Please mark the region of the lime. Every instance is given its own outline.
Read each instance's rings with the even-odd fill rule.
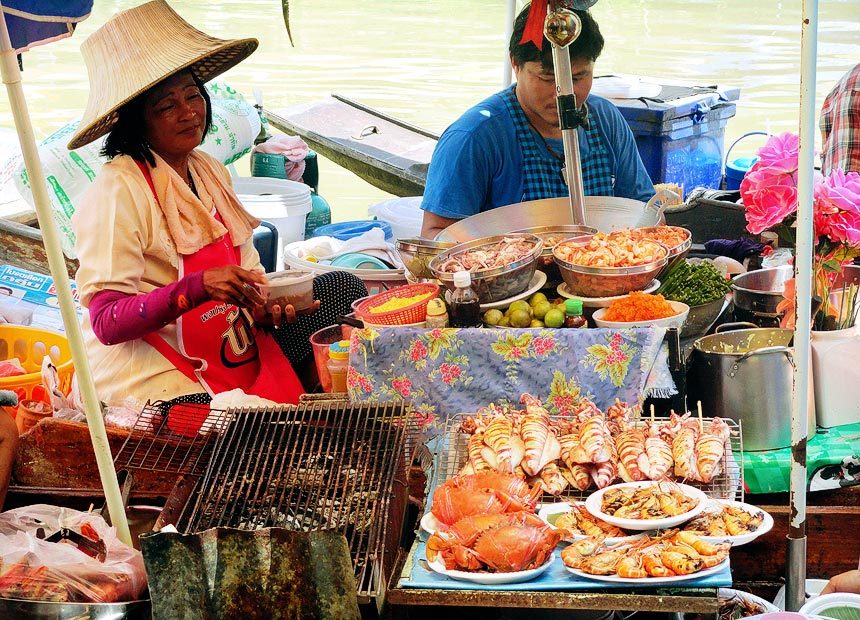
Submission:
[[[564,323],[565,318],[564,314],[561,310],[557,308],[553,308],[546,313],[544,317],[544,322],[547,327],[554,328],[560,328]]]
[[[533,310],[533,314],[534,318],[539,320],[543,320],[547,312],[553,308],[552,304],[545,300],[543,300],[534,305]]]
[[[497,326],[502,327],[509,327],[510,325],[510,318],[507,316],[503,316],[501,320],[497,323]]]
[[[536,292],[528,299],[528,303],[534,308],[538,303],[547,301],[547,298],[545,294],[541,292]]]
[[[536,328],[541,328],[545,326],[545,325],[542,321],[537,319],[533,319],[530,324],[529,327]]]
[[[529,326],[532,320],[529,312],[522,309],[515,309],[510,316],[510,325],[514,327],[524,328]]]
[[[484,322],[489,325],[498,325],[500,321],[505,317],[500,310],[496,309],[492,309],[487,311],[486,311],[483,317]]]
[[[521,310],[528,312],[531,318],[531,308],[526,300],[519,300],[512,303],[508,309],[510,316],[516,311]]]

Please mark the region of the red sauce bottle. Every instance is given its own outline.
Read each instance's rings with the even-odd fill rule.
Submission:
[[[583,315],[582,301],[578,299],[567,299],[565,302],[565,315],[564,328],[582,328],[587,327],[587,321]]]

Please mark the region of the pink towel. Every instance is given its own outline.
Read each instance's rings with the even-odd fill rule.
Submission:
[[[282,155],[286,158],[285,165],[285,174],[288,179],[294,181],[300,181],[305,169],[305,164],[304,160],[310,150],[307,145],[300,137],[283,134],[279,134],[270,138],[265,142],[254,146],[253,152],[257,152]]]

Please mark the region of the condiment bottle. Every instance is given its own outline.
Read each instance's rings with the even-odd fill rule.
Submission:
[[[482,326],[481,312],[478,294],[472,286],[470,272],[466,271],[454,272],[453,278],[456,289],[450,294],[450,306],[449,313],[451,326],[465,328]]]
[[[578,299],[567,299],[565,302],[565,316],[564,327],[569,328],[582,328],[587,326],[587,321],[583,315],[582,305],[582,301]]]
[[[426,310],[426,328],[443,328],[448,327],[449,321],[449,316],[444,301],[440,298],[434,298],[429,301]]]
[[[349,365],[349,352],[350,340],[341,340],[341,341],[331,344],[329,350],[329,358],[327,362],[327,366],[331,379],[331,393],[347,392],[347,376]]]

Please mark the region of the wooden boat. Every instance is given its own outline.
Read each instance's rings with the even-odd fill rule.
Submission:
[[[397,196],[414,196],[423,194],[429,162],[439,136],[435,134],[338,95],[333,95],[328,100],[300,105],[280,111],[263,111],[273,127],[290,134],[299,135],[318,153],[351,171],[374,186]]]

